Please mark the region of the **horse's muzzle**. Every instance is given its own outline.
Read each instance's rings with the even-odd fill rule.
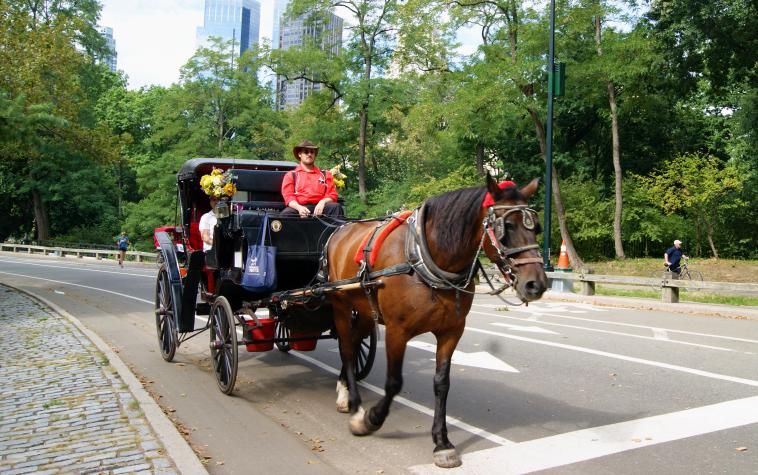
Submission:
[[[546,290],[546,283],[541,280],[528,280],[524,285],[524,290],[528,301],[539,299]]]

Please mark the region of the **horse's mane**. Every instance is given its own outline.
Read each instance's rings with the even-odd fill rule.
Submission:
[[[432,220],[438,241],[437,245],[443,248],[456,249],[468,242],[474,229],[476,229],[482,204],[486,191],[485,187],[481,186],[450,191],[433,197],[426,201],[425,215],[427,220]],[[506,194],[501,198],[518,199],[520,195],[517,187],[510,187],[502,191]]]

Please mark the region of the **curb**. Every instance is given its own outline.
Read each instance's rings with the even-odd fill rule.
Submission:
[[[174,463],[179,472],[186,475],[208,475],[208,472],[188,443],[180,434],[176,428],[126,365],[114,351],[95,333],[89,329],[76,318],[57,305],[44,298],[3,281],[3,284],[16,291],[26,295],[41,303],[68,320],[82,332],[108,359],[139,404],[148,422],[165,448],[168,456]]]

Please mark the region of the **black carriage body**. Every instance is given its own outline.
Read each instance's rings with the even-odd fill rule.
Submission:
[[[238,311],[245,302],[263,300],[274,292],[304,288],[314,284],[319,265],[319,259],[325,243],[335,228],[318,219],[278,216],[286,206],[281,195],[281,184],[285,174],[294,169],[296,164],[290,162],[209,158],[196,158],[186,162],[177,174],[184,246],[187,251],[186,270],[183,280],[182,311],[178,322],[179,332],[194,331],[195,310],[204,314],[208,305],[196,304],[198,284],[205,280],[211,297],[224,296],[230,303],[234,311]],[[198,225],[202,215],[210,209],[208,197],[199,186],[200,177],[210,173],[213,169],[232,170],[238,191],[231,203],[233,211],[229,217],[219,219],[215,232],[213,249],[203,253]],[[267,293],[250,292],[241,286],[248,246],[259,241],[263,218],[268,213],[270,244],[277,248],[276,268],[277,272],[277,288]],[[315,332],[331,328],[333,321],[330,305],[323,301],[277,309],[277,317],[286,320],[288,325],[297,331]],[[210,286],[203,277],[203,272],[212,275],[214,282]]]

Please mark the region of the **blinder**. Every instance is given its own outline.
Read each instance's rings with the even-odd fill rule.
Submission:
[[[515,258],[511,256],[530,250],[539,249],[538,244],[533,244],[512,248],[508,248],[504,240],[507,235],[507,223],[506,218],[511,214],[520,211],[522,216],[521,221],[525,229],[532,231],[539,228],[536,217],[536,211],[526,205],[495,205],[488,208],[487,216],[484,223],[485,227],[485,232],[490,238],[491,243],[498,253],[499,261],[497,265],[511,276],[514,276],[510,268],[521,265],[532,263],[541,263],[542,259],[538,257]],[[495,210],[506,210],[502,216],[497,216]]]

